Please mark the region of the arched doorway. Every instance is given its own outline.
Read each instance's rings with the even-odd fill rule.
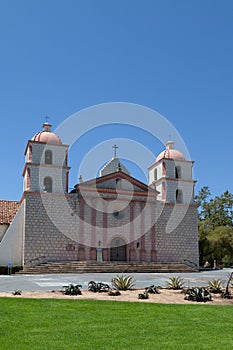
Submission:
[[[122,238],[116,237],[111,241],[110,254],[110,261],[126,261],[126,244],[124,240]]]

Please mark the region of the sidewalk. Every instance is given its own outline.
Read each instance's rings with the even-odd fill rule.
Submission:
[[[9,275],[11,276],[0,275],[0,292],[5,292],[14,291],[17,289],[24,291],[49,291],[62,289],[63,285],[74,284],[81,284],[83,289],[87,289],[88,282],[92,280],[105,282],[111,285],[111,279],[116,276],[116,273],[89,273],[87,274],[58,274],[36,275]],[[153,284],[165,287],[170,277],[179,275],[185,282],[185,286],[189,287],[196,286],[207,286],[208,282],[213,279],[220,279],[226,282],[229,273],[233,271],[232,269],[225,269],[221,270],[216,270],[193,273],[179,273],[181,274],[173,273],[135,273],[131,274],[135,280],[135,288],[145,288],[145,287]]]

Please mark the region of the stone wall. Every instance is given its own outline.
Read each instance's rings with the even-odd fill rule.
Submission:
[[[0,224],[0,241],[1,241],[9,225],[5,224]]]
[[[88,205],[80,195],[61,195],[41,193],[25,193],[26,211],[24,252],[26,265],[33,265],[43,261],[86,260],[96,260],[96,247],[101,246],[104,252],[104,259],[109,261],[111,242],[117,237],[123,239],[127,246],[127,261],[183,262],[189,260],[198,265],[197,226],[197,211],[195,206],[175,205],[166,205],[157,203],[153,200],[145,202],[146,197],[138,198],[133,198],[129,204],[124,206],[124,199],[117,204],[111,202],[108,195],[104,202],[90,196]],[[112,207],[112,212],[106,213],[106,209]],[[183,214],[184,218],[178,223]],[[119,210],[117,216],[115,210]]]
[[[158,203],[158,212],[161,212],[156,224],[156,242],[157,262],[185,262],[192,265],[199,265],[198,242],[197,210],[196,206],[177,205],[175,206],[167,204],[163,205]]]
[[[0,265],[8,265],[9,262],[13,265],[23,265],[23,241],[24,219],[24,203],[22,203],[19,208],[13,220],[9,226],[2,239],[0,243]]]

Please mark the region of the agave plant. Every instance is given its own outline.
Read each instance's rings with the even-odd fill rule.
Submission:
[[[88,290],[96,293],[97,292],[108,292],[110,288],[109,285],[102,282],[100,282],[90,281],[88,284]]]
[[[149,295],[147,291],[145,289],[144,293],[139,293],[138,295],[138,299],[149,299]]]
[[[187,300],[201,302],[211,301],[212,299],[211,293],[205,288],[203,287],[197,287],[193,288],[189,288],[186,293],[186,295],[184,299]]]
[[[64,286],[63,289],[64,289],[63,293],[66,295],[81,295],[82,293],[80,289],[81,288],[83,287],[81,285],[77,285],[69,284],[68,286]]]
[[[147,293],[152,294],[159,294],[161,293],[159,289],[160,288],[162,287],[159,286],[152,285],[150,286],[145,288],[145,291],[147,291]]]
[[[15,297],[17,295],[21,295],[22,293],[23,292],[19,289],[17,289],[12,293]]]
[[[210,292],[215,293],[221,293],[222,291],[222,280],[218,279],[214,279],[208,282],[209,290]]]
[[[120,275],[118,275],[112,279],[112,285],[118,290],[128,290],[133,288],[135,284],[134,285],[134,280],[132,276],[128,276],[124,274]]]
[[[232,286],[233,284],[233,272],[232,272],[228,275],[228,279],[227,284],[225,289],[226,290],[222,292],[221,295],[224,298],[232,299],[233,297],[230,290],[230,286]]]
[[[170,289],[177,290],[182,289],[182,288],[184,284],[184,280],[182,279],[178,276],[175,276],[171,277],[167,283],[167,287]]]

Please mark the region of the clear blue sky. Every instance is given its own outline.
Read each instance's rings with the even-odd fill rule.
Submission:
[[[0,198],[17,200],[21,198],[23,184],[21,176],[24,164],[24,152],[27,141],[40,129],[46,115],[50,116],[50,121],[55,128],[65,119],[75,112],[95,104],[116,101],[137,103],[156,110],[169,120],[177,129],[183,138],[195,163],[194,174],[198,181],[196,190],[207,184],[214,195],[219,195],[227,189],[233,192],[232,179],[233,168],[232,155],[233,108],[233,2],[229,0],[117,0],[82,1],[78,0],[21,0],[2,0],[0,4],[0,83],[1,147]],[[92,145],[107,139],[108,135],[118,137],[127,137],[127,128],[120,128],[110,131],[103,127],[101,132],[90,134],[81,145],[82,150],[88,149],[88,142]],[[77,148],[72,150],[70,161],[72,168],[70,182],[70,188],[76,183],[77,168],[81,159],[77,143]],[[136,140],[148,146],[148,138],[142,132]],[[152,150],[155,156],[164,148],[159,144]],[[110,149],[109,158],[113,155]]]

